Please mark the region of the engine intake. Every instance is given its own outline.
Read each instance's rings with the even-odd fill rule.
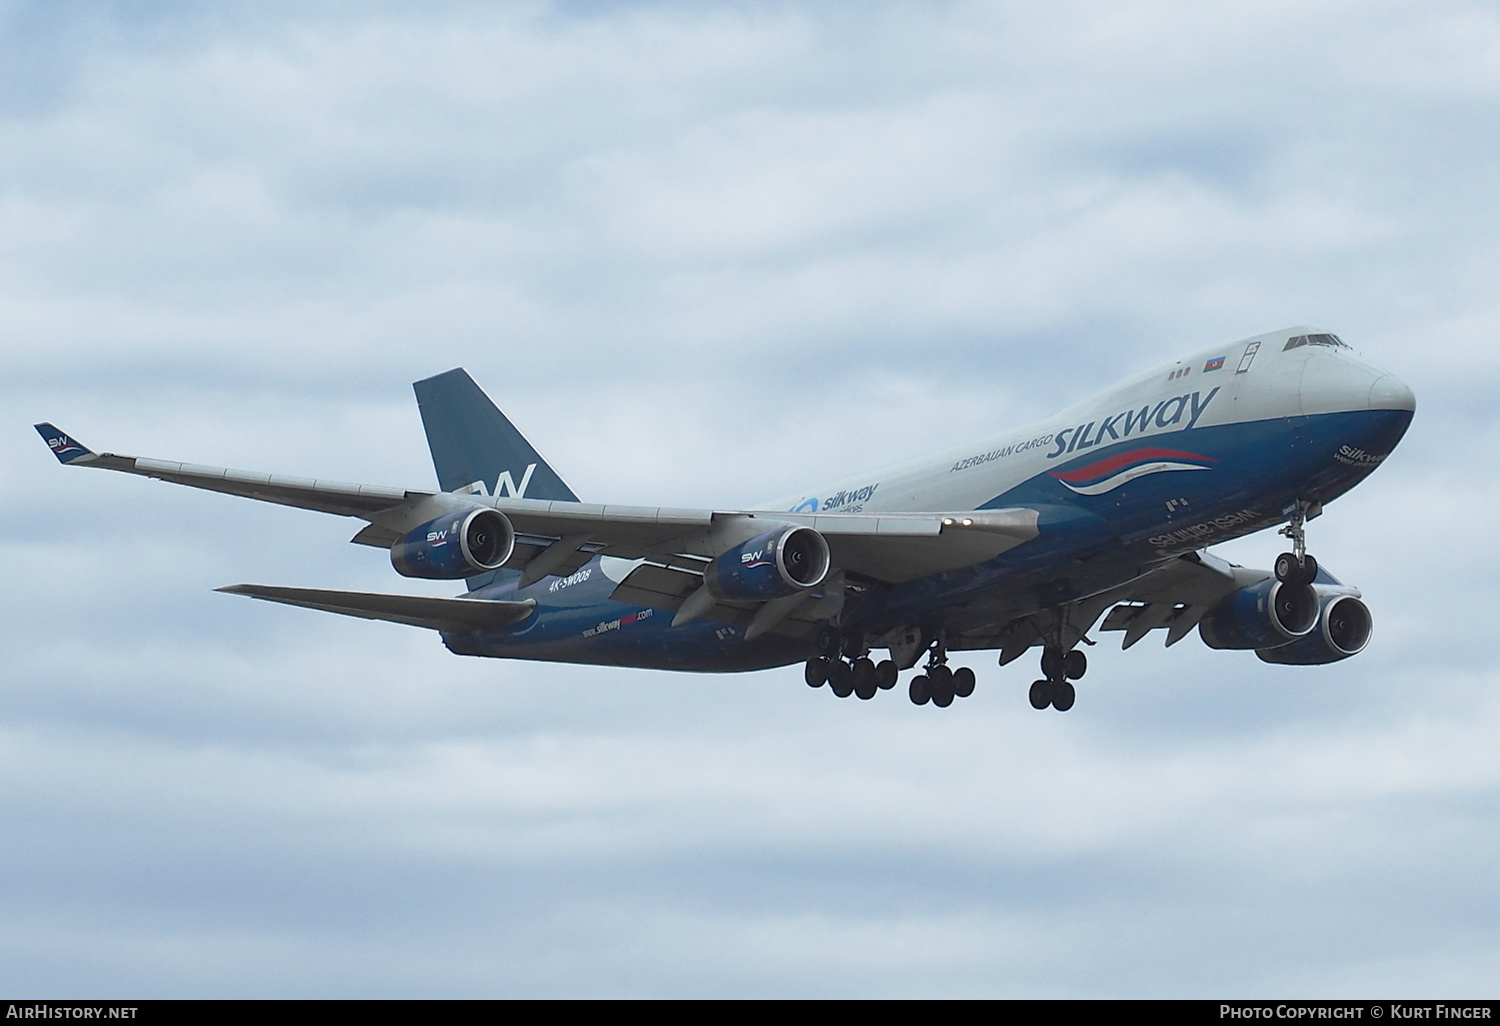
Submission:
[[[465,578],[500,568],[510,557],[515,545],[515,532],[508,518],[495,509],[478,508],[470,511],[445,515],[414,529],[391,547],[391,562],[397,572],[407,577],[448,580]]]
[[[1289,644],[1256,652],[1258,657],[1268,663],[1296,665],[1320,665],[1335,662],[1359,653],[1367,646],[1372,632],[1373,618],[1368,608],[1357,596],[1346,594],[1324,595],[1318,630]]]
[[[1308,635],[1318,623],[1320,610],[1319,597],[1313,586],[1285,584],[1272,577],[1240,589],[1227,596],[1199,622],[1200,637],[1210,647],[1218,649],[1274,649]]]
[[[822,583],[830,567],[830,552],[826,541],[817,531],[804,527],[785,527],[761,535],[735,546],[719,556],[705,571],[704,579],[710,591],[718,598],[731,601],[762,601],[782,597],[813,588]]]

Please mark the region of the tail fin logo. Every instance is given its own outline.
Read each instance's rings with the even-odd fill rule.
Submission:
[[[524,498],[537,464],[533,463],[527,465],[518,487],[509,470],[503,471],[497,479],[493,494],[483,481],[476,481],[457,491],[464,493],[517,499]]]
[[[65,464],[91,456],[91,451],[50,423],[45,422],[33,425],[58,460]]]

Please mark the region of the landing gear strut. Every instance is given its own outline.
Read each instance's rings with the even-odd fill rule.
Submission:
[[[1292,541],[1293,551],[1283,553],[1277,557],[1275,564],[1275,577],[1285,584],[1304,585],[1311,584],[1316,576],[1318,568],[1317,560],[1306,552],[1306,540],[1305,523],[1312,504],[1299,500],[1289,522],[1279,533]]]

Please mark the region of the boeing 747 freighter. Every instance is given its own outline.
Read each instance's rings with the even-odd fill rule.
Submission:
[[[1371,638],[1372,618],[1358,590],[1335,579],[1306,549],[1307,524],[1376,469],[1399,443],[1415,412],[1414,393],[1397,377],[1365,361],[1335,334],[1302,326],[1217,346],[1142,374],[1044,420],[920,460],[849,475],[750,509],[679,509],[583,503],[461,368],[414,384],[440,488],[404,489],[310,480],[94,452],[48,423],[37,429],[63,464],[107,469],[364,520],[352,542],[388,550],[393,569],[408,577],[466,581],[466,595],[444,598],[240,584],[221,592],[432,629],[457,654],[707,672],[742,671],[802,663],[807,684],[869,700],[914,667],[907,691],[914,704],[946,707],[975,689],[973,670],[947,665],[954,651],[997,650],[1002,666],[1039,647],[1041,674],[1028,693],[1035,709],[1073,707],[1091,630],[1122,632],[1126,649],[1158,629],[1172,645],[1194,629],[1213,648],[1252,650],[1269,663],[1316,666],[1357,655]],[[1230,565],[1206,546],[1277,526],[1290,542],[1269,571]]]

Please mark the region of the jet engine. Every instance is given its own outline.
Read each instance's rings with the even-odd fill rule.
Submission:
[[[515,532],[508,518],[495,509],[477,508],[440,517],[412,530],[391,547],[391,562],[397,572],[408,577],[445,580],[466,578],[500,568],[511,556],[515,541]]]
[[[807,527],[785,527],[763,534],[730,549],[716,558],[704,573],[704,580],[710,591],[719,599],[731,601],[764,601],[786,596],[815,587],[823,581],[831,564],[827,541],[817,532]]]
[[[1220,601],[1199,623],[1199,635],[1209,647],[1220,649],[1274,649],[1308,635],[1318,623],[1320,607],[1319,597],[1313,586],[1303,584],[1293,585],[1269,578],[1237,590]]]
[[[1359,653],[1366,647],[1372,632],[1372,616],[1366,605],[1356,596],[1346,593],[1320,594],[1322,601],[1318,629],[1291,643],[1270,649],[1258,650],[1257,655],[1261,660],[1271,663],[1297,665],[1318,665],[1335,662]]]

